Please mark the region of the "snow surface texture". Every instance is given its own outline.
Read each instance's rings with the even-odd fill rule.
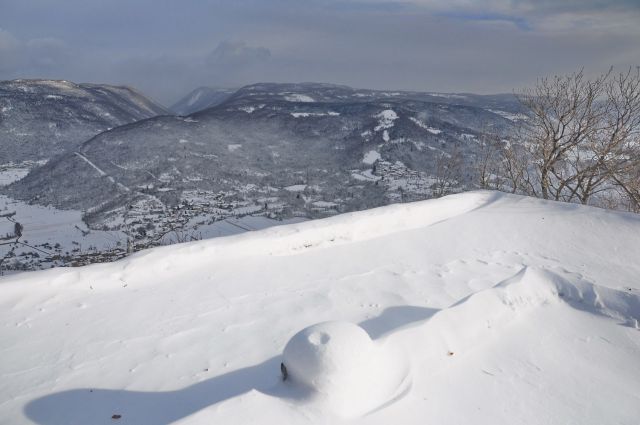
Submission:
[[[640,282],[640,216],[489,192],[474,192],[421,202],[397,205],[239,235],[144,251],[115,263],[20,274],[0,279],[0,423],[70,424],[354,423],[363,424],[637,424],[640,407]],[[316,358],[309,346],[293,349],[302,334],[309,341],[337,342]],[[287,365],[290,376],[283,382],[279,363]]]

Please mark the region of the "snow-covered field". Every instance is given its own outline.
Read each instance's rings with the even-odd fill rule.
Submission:
[[[28,168],[16,167],[4,167],[0,169],[0,186],[8,185],[13,182],[19,180],[24,177],[28,174],[29,170]]]
[[[14,249],[15,257],[22,262],[35,268],[47,268],[62,264],[66,264],[64,258],[53,260],[56,256],[73,254],[80,257],[94,253],[107,253],[118,247],[126,246],[127,235],[122,230],[101,230],[89,229],[82,219],[82,212],[77,210],[59,210],[55,208],[29,204],[0,194],[0,214],[15,213],[14,220],[23,225],[23,234],[20,240],[26,244],[15,247],[9,244],[0,244],[0,258],[4,257],[10,250]],[[261,230],[269,227],[306,221],[306,218],[297,218],[278,220],[262,216],[247,216],[230,217],[206,224],[206,220],[210,219],[210,215],[195,215],[183,228],[166,234],[161,240],[161,244],[173,244],[183,241],[228,236],[250,231]],[[0,236],[11,235],[14,230],[14,222],[5,218],[0,221]],[[2,270],[2,273],[15,273],[16,270]],[[143,204],[140,209],[150,208]],[[240,208],[237,212],[242,213]]]
[[[108,231],[90,230],[82,220],[82,212],[75,210],[59,210],[52,207],[33,205],[4,196],[0,194],[0,213],[16,212],[15,219],[23,225],[23,236],[22,241],[46,251],[53,251],[52,247],[56,244],[60,246],[59,251],[63,253],[75,250],[86,252],[90,250],[106,250],[111,249],[127,238],[121,231]],[[0,223],[0,234],[12,233],[13,223],[2,219]],[[16,253],[38,252],[27,246],[19,246]],[[4,256],[10,247],[6,245],[0,247],[0,257]]]
[[[20,274],[0,279],[0,422],[10,424],[270,424],[316,423],[409,424],[638,424],[640,407],[640,216],[489,192],[474,192],[416,203],[398,205],[211,240],[147,250],[115,263]],[[303,331],[309,325],[339,320]],[[282,381],[281,362],[288,378]]]
[[[39,165],[43,165],[48,161],[44,160],[40,161],[25,161],[18,163],[11,162],[3,164],[0,164],[0,186],[5,186],[10,184],[21,179],[27,175],[31,169]]]

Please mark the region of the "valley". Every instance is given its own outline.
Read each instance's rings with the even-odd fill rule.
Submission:
[[[186,116],[163,115],[107,130],[62,153],[40,162],[6,163],[3,167],[4,184],[0,191],[15,204],[5,203],[6,210],[13,208],[20,224],[29,223],[15,205],[44,206],[80,215],[77,225],[93,235],[112,235],[102,244],[78,234],[71,245],[47,256],[23,246],[4,265],[10,270],[30,270],[57,265],[76,265],[116,259],[144,248],[229,234],[279,224],[330,216],[395,203],[428,199],[473,188],[476,184],[476,162],[490,136],[508,141],[520,112],[519,105],[511,95],[486,96],[374,91],[327,84],[304,83],[300,84],[253,84],[226,95],[222,103]]]

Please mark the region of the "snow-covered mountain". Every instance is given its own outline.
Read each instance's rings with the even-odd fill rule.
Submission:
[[[63,152],[76,149],[82,142],[105,130],[155,116],[169,113],[165,108],[145,97],[140,93],[131,88],[97,84],[76,84],[68,81],[46,80],[14,80],[0,82],[0,138],[2,145],[0,152],[0,166],[10,163],[35,162],[45,160]]]
[[[218,88],[206,87],[199,87],[191,92],[183,98],[178,101],[169,108],[173,112],[178,115],[184,116],[189,115],[202,110],[219,105],[229,98],[237,89]]]
[[[114,263],[20,274],[0,279],[0,417],[4,423],[69,424],[300,424],[304,423],[389,424],[637,424],[640,401],[640,282],[640,216],[491,192],[473,192],[426,201],[385,207],[229,237],[149,250]],[[328,321],[340,321],[314,327],[298,334],[304,327]]]
[[[454,192],[472,186],[476,160],[486,131],[508,139],[520,108],[513,96],[442,95],[425,93],[360,90],[328,84],[305,83],[301,84],[258,84],[241,88],[222,104],[186,117],[162,116],[107,131],[86,142],[76,150],[57,157],[4,190],[13,198],[41,204],[87,211],[85,217],[91,228],[118,229],[128,219],[132,233],[142,240],[154,239],[165,228],[157,225],[168,217],[181,216],[172,226],[204,224],[230,216],[260,214],[279,219],[299,217],[320,217],[398,202],[426,199],[438,194],[439,170],[446,170],[453,155],[459,155],[458,174],[451,181]]]

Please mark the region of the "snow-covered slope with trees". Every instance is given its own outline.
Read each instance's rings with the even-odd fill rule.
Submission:
[[[341,86],[308,83],[304,84],[256,84],[242,88],[223,104],[186,117],[163,116],[112,129],[85,142],[78,149],[59,156],[2,191],[12,198],[60,208],[87,210],[86,220],[91,228],[108,227],[131,206],[141,215],[150,209],[171,209],[182,203],[192,204],[196,197],[209,204],[207,214],[226,209],[232,214],[239,208],[283,218],[323,216],[437,196],[471,186],[474,179],[477,159],[484,146],[484,130],[488,128],[505,138],[512,134],[515,123],[489,110],[500,106],[511,111],[516,97],[469,95],[469,104],[450,104],[428,94],[397,92],[359,91]],[[138,225],[146,226],[154,219],[147,217]],[[140,210],[135,206],[141,203],[154,205]]]
[[[61,241],[62,257],[50,250],[13,252],[0,267],[11,271],[47,268],[52,264],[84,264],[167,243],[167,233],[182,235],[172,240],[189,241],[220,233],[207,230],[226,220],[252,219],[285,221],[322,217],[394,203],[427,199],[477,186],[479,170],[484,169],[485,183],[480,188],[496,187],[487,183],[496,174],[481,165],[498,141],[488,131],[508,138],[517,123],[494,111],[520,111],[514,95],[452,95],[448,97],[428,93],[373,91],[319,83],[287,84],[261,83],[243,87],[220,105],[186,117],[160,116],[108,130],[40,166],[26,176],[12,165],[0,170],[0,192],[16,202],[82,211],[82,219],[89,230],[112,232],[125,236],[110,249],[92,249],[90,255],[83,253],[89,244],[73,240],[82,245],[66,249]],[[196,91],[191,99],[194,105],[206,95]],[[13,219],[22,225],[26,218],[19,213]],[[0,258],[7,257],[5,250],[0,247]]]
[[[20,274],[0,279],[0,416],[2,423],[73,424],[351,423],[382,424],[636,424],[640,413],[640,282],[640,216],[490,192],[473,192],[415,203],[401,204],[229,237],[148,250],[114,263]],[[327,321],[338,321],[298,333],[308,326]]]
[[[0,82],[0,138],[2,145],[0,152],[0,171],[4,164],[46,160],[67,150],[74,149],[88,139],[105,130],[155,116],[169,114],[168,110],[154,102],[132,88],[100,84],[77,84],[69,81],[53,80],[14,80]]]

